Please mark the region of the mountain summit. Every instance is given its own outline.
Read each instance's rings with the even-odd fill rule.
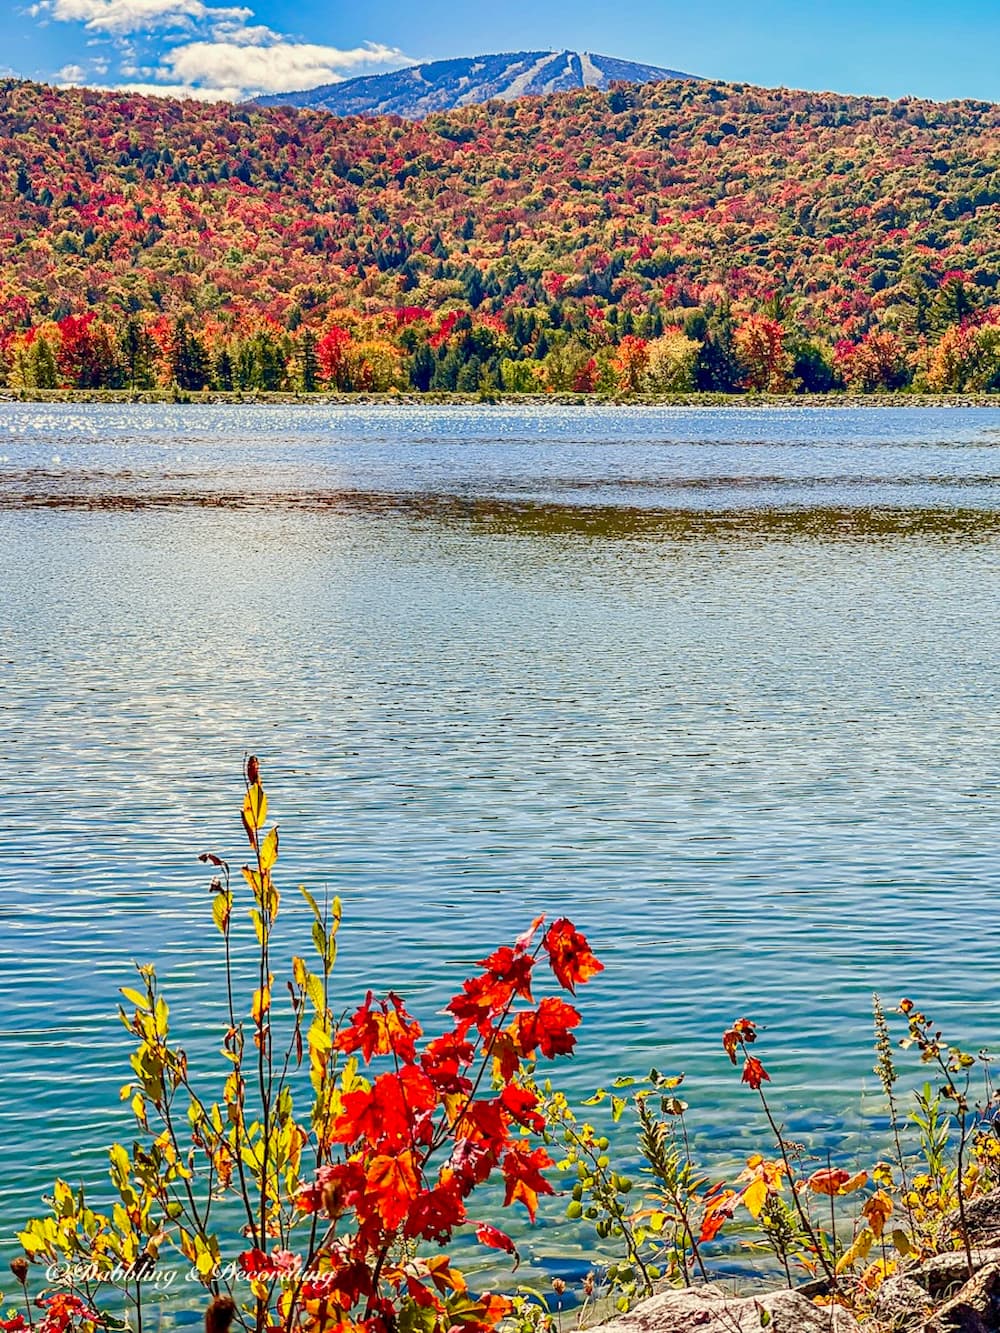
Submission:
[[[383,74],[360,77],[299,92],[266,95],[255,99],[257,105],[323,109],[340,116],[394,114],[410,119],[419,119],[430,113],[498,99],[510,101],[523,96],[590,87],[605,89],[614,81],[645,83],[666,79],[686,79],[695,77],[681,72],[595,54],[567,51],[510,53],[437,61]]]

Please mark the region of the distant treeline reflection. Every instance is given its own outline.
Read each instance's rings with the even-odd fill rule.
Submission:
[[[287,491],[283,492],[160,490],[115,491],[40,487],[36,475],[11,478],[0,494],[0,509],[54,509],[125,512],[154,509],[273,510],[352,515],[461,526],[486,533],[610,539],[674,540],[784,538],[862,539],[912,536],[970,540],[993,540],[1000,532],[1000,511],[973,507],[913,507],[862,505],[703,508],[570,504],[547,501],[423,492],[377,492],[358,490]]]

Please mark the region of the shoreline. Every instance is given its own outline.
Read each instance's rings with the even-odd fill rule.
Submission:
[[[608,408],[727,408],[745,410],[775,409],[942,408],[1000,408],[1000,394],[839,393],[823,394],[746,394],[705,393],[609,395],[561,393],[541,394],[395,392],[385,393],[298,392],[182,391],[169,389],[133,390],[0,390],[0,405],[23,403],[89,405],[188,405],[289,406],[472,407],[509,406],[525,408],[563,407]]]

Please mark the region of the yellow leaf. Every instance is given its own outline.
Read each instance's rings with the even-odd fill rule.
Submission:
[[[315,1010],[320,1013],[325,1011],[326,1003],[323,986],[321,979],[313,974],[307,977],[306,988],[308,996]]]
[[[224,890],[217,894],[213,902],[213,919],[220,933],[225,935],[229,922],[232,904],[232,895]]]
[[[149,1007],[147,996],[134,989],[126,987],[121,987],[120,992],[128,1001],[139,1009],[148,1012]]]
[[[867,1258],[875,1238],[872,1232],[868,1227],[864,1227],[859,1233],[852,1245],[846,1250],[837,1263],[835,1271],[837,1275],[852,1267],[858,1261]]]
[[[310,1047],[320,1052],[327,1052],[333,1047],[330,1036],[321,1023],[317,1021],[312,1024],[308,1032],[307,1040]]]
[[[270,1008],[271,1002],[271,995],[270,984],[262,990],[258,989],[254,991],[252,1007],[252,1017],[255,1023],[260,1024]]]
[[[768,1189],[766,1181],[762,1179],[756,1179],[747,1186],[743,1196],[743,1201],[751,1216],[757,1219],[767,1199]]]
[[[266,873],[275,863],[278,856],[279,837],[277,825],[271,829],[262,842],[260,849],[260,859],[262,868]]]
[[[243,804],[243,816],[249,827],[258,831],[266,821],[267,811],[267,798],[259,783],[252,783],[248,789]]]
[[[118,1181],[124,1182],[129,1177],[129,1161],[127,1153],[123,1146],[119,1144],[114,1144],[109,1151],[113,1177],[117,1177]]]

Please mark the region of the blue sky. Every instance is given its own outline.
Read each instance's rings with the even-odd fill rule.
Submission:
[[[542,0],[470,5],[449,0],[334,0],[111,0],[0,0],[0,67],[7,73],[56,82],[130,87],[211,98],[238,97],[257,91],[286,91],[393,68],[412,61],[508,50],[573,48],[607,54],[719,78],[762,84],[894,96],[910,94],[941,99],[968,97],[1000,101],[1000,4],[995,0],[898,0],[844,0],[809,4],[806,0],[719,0],[693,7],[689,0]]]

